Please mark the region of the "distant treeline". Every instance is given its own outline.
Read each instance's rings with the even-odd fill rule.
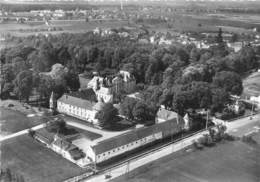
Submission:
[[[0,9],[4,9],[5,11],[20,12],[27,12],[33,10],[46,10],[44,9],[52,10],[61,9],[69,11],[69,10],[82,9],[91,9],[96,7],[96,6],[88,4],[89,3],[66,3],[66,4],[61,3],[39,4],[1,4],[0,2]]]

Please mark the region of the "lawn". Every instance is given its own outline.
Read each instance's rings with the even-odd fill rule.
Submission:
[[[54,152],[35,141],[27,135],[23,135],[18,137],[8,140],[2,143],[1,149],[2,155],[1,154],[2,161],[1,159],[1,164],[3,168],[8,167],[13,171],[24,176],[26,182],[59,182],[71,177],[78,175],[82,173],[84,169],[82,169],[76,165],[63,158]]]
[[[11,110],[9,109],[5,109],[0,107],[0,115],[1,131],[4,132],[9,133],[13,133],[29,128],[37,125],[41,123],[40,118],[36,116],[37,117],[28,117],[24,114],[18,111]]]
[[[128,175],[124,175],[112,181],[117,182],[125,181],[130,182],[155,182],[159,181],[168,182],[228,182],[260,182],[260,137],[260,133],[258,133],[258,144],[255,146],[251,146],[240,141],[229,142],[227,141],[220,143],[211,148],[206,148],[201,151],[197,150],[189,152],[181,152],[173,154],[149,164],[132,172]]]
[[[256,72],[254,73],[253,73],[247,77],[247,78],[243,80],[244,94],[244,95],[249,96],[258,96],[260,92],[260,72]]]

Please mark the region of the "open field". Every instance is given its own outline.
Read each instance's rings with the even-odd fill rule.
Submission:
[[[84,172],[81,168],[70,162],[49,149],[38,143],[28,136],[23,134],[22,136],[11,139],[6,141],[2,143],[1,149],[2,153],[1,158],[1,164],[3,168],[7,167],[19,174],[23,175],[26,182],[59,182],[71,177],[78,175]]]
[[[111,28],[124,26],[128,25],[127,21],[114,20],[101,22],[97,21],[85,22],[85,20],[51,20],[50,23],[50,27],[60,28],[63,30],[55,31],[48,31],[48,26],[42,21],[28,22],[24,24],[12,23],[6,23],[0,24],[0,35],[2,34],[6,34],[8,33],[14,36],[26,36],[38,34],[43,33],[41,34],[48,33],[55,34],[67,32],[72,33],[80,33],[89,31],[95,29],[96,27],[105,28]]]
[[[244,95],[249,96],[258,96],[260,92],[260,72],[256,72],[250,75],[245,79],[244,79],[243,83],[244,91]]]
[[[0,107],[0,118],[1,130],[2,134],[5,133],[14,133],[37,125],[41,123],[43,122],[37,116],[35,117],[28,117],[24,114],[18,111],[8,110],[10,109],[5,109]]]
[[[246,144],[240,141],[228,142],[222,142],[211,148],[206,148],[201,151],[197,150],[189,152],[181,152],[170,155],[155,162],[151,163],[132,172],[128,175],[124,175],[112,181],[117,182],[125,181],[130,182],[155,182],[159,181],[168,182],[218,182],[226,181],[233,182],[258,182],[260,179],[260,172],[259,174],[260,166],[260,144],[260,132],[255,137],[258,143],[258,144],[254,146]]]

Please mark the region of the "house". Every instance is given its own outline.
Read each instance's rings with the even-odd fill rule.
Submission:
[[[260,96],[251,96],[250,99],[250,101],[253,101],[259,108],[260,106]]]
[[[82,152],[77,146],[66,140],[62,138],[55,134],[53,142],[52,141],[51,146],[52,150],[60,154],[65,158],[73,162],[77,161],[83,158],[85,158],[85,153]]]
[[[97,163],[101,163],[121,155],[134,150],[138,148],[146,145],[161,139],[169,137],[182,131],[185,123],[178,121],[176,117],[175,119],[155,124],[151,126],[143,127],[135,129],[120,135],[97,142],[93,142],[88,146],[88,150],[87,155],[93,162]]]
[[[242,42],[238,42],[230,43],[231,42],[227,43],[227,46],[232,49],[236,52],[240,51],[242,48],[244,43]]]
[[[158,111],[156,115],[155,121],[157,122],[155,123],[159,123],[167,121],[174,119],[180,119],[180,117],[176,112],[168,110],[162,105],[161,106]]]
[[[49,148],[63,157],[72,162],[80,166],[81,167],[83,167],[90,163],[89,159],[86,156],[82,149],[80,149],[77,145],[73,144],[73,141],[83,137],[79,134],[76,134],[68,136],[61,135],[55,134],[51,134],[45,131],[46,130],[42,130],[40,131],[36,131],[33,137],[38,141],[44,144]]]
[[[189,130],[191,126],[191,122],[187,113],[184,117],[184,118],[182,117],[177,113],[173,111],[168,110],[163,106],[161,106],[158,111],[156,115],[155,122],[157,123],[166,122],[164,121],[169,121],[177,119],[178,122],[184,123],[183,129],[185,130]]]
[[[121,70],[116,76],[104,77],[103,77],[96,75],[90,80],[86,80],[87,84],[85,83],[81,83],[81,88],[85,88],[85,85],[87,85],[87,88],[92,88],[94,91],[98,99],[102,99],[105,103],[109,102],[113,102],[114,98],[118,95],[123,92],[127,93],[131,93],[135,91],[136,81],[133,75],[127,71]],[[84,81],[81,77],[81,81],[84,82]]]
[[[97,113],[102,109],[102,105],[105,104],[101,101],[103,100],[98,100],[95,93],[92,88],[80,91],[71,93],[65,93],[62,97],[57,100],[57,111],[83,120],[87,121],[93,124],[98,124],[98,120],[96,118]]]

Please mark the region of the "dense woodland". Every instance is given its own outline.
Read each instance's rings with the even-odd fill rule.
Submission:
[[[15,47],[3,49],[0,54],[2,72],[1,77],[2,98],[8,98],[10,93],[14,93],[20,100],[27,101],[32,94],[32,88],[36,89],[41,98],[48,98],[52,90],[57,94],[57,98],[65,92],[74,91],[79,89],[78,74],[84,72],[90,75],[93,71],[97,71],[102,75],[108,75],[115,74],[121,69],[129,71],[134,75],[137,81],[137,89],[140,93],[144,101],[133,101],[130,99],[124,99],[124,92],[121,98],[122,106],[121,111],[130,118],[143,119],[150,119],[161,104],[182,114],[189,109],[209,109],[213,113],[223,111],[225,105],[229,103],[229,94],[240,95],[243,90],[241,76],[249,71],[258,67],[256,56],[256,51],[260,51],[248,45],[243,47],[241,51],[235,53],[227,48],[222,38],[221,31],[216,38],[217,45],[208,49],[198,49],[193,45],[186,45],[176,44],[169,46],[161,46],[149,44],[140,44],[135,40],[131,40],[127,38],[121,38],[116,34],[105,37],[88,32],[83,34],[66,34],[42,36],[31,36],[23,39],[19,39],[19,43]],[[68,73],[58,79],[53,79],[42,76],[41,72],[47,72],[51,70],[51,66],[59,62],[68,69]],[[149,113],[143,116],[140,112]]]

